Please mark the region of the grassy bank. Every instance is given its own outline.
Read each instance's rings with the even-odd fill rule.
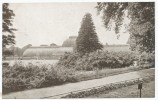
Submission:
[[[126,73],[130,72],[135,71],[146,69],[149,67],[143,67],[133,66],[129,66],[131,67],[119,68],[111,69],[109,68],[100,70],[88,71],[76,71],[75,73],[75,77],[77,78],[74,78],[78,81],[82,81],[95,79],[99,78],[106,77],[114,75]]]
[[[138,85],[137,84],[135,85],[130,86],[126,87],[125,87],[110,91],[107,93],[102,93],[96,94],[92,96],[88,96],[87,98],[139,98],[139,94]],[[142,94],[142,98],[154,98],[155,96],[155,81],[150,81],[152,82],[144,83],[143,82]]]
[[[120,89],[126,87],[132,86],[136,86],[136,90],[138,90],[137,88],[137,84],[141,82],[143,83],[143,87],[143,89],[147,87],[148,87],[148,85],[144,85],[145,84],[147,83],[155,80],[155,75],[154,71],[156,70],[153,69],[149,70],[142,70],[138,72],[138,75],[143,78],[138,80],[138,79],[124,81],[122,82],[115,83],[104,85],[105,86],[94,87],[90,89],[81,90],[77,92],[73,92],[63,97],[64,98],[87,98],[85,97],[89,98],[93,98],[91,97],[97,98],[97,96],[107,94],[113,91],[115,92],[115,90]],[[152,84],[153,88],[152,86],[151,91],[154,91],[155,86],[153,85]],[[126,91],[130,92],[130,89],[129,91],[127,90],[123,90],[124,92],[128,92]],[[149,77],[146,77],[147,76]]]

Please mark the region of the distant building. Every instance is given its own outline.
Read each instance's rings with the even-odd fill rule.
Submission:
[[[23,53],[23,57],[28,57],[42,59],[59,59],[63,54],[64,56],[65,52],[72,52],[73,50],[73,48],[71,47],[63,47],[55,46],[57,47],[47,46],[38,46],[34,47],[31,47],[24,51],[26,52]]]
[[[56,47],[58,46],[54,43],[50,44],[51,47]]]
[[[77,36],[71,36],[63,42],[62,46],[59,46],[54,43],[52,43],[48,46],[49,45],[32,46],[30,46],[24,51],[23,55],[24,59],[26,57],[27,59],[27,56],[29,60],[30,58],[37,59],[58,59],[67,52],[67,53],[69,52],[73,52],[73,47],[75,46],[76,42]],[[124,51],[130,51],[130,46],[128,45],[111,45],[105,44],[107,45],[104,45],[103,51],[117,51],[115,52]]]
[[[41,44],[43,45],[39,45],[42,46],[47,46],[49,45]]]

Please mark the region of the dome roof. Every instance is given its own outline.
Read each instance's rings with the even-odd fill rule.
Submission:
[[[71,36],[63,42],[62,46],[65,47],[71,47],[75,46],[76,42],[77,36]]]
[[[51,43],[50,46],[54,47],[58,47],[57,46],[55,43]]]
[[[23,54],[24,57],[36,57],[34,56],[43,57],[48,57],[62,55],[66,52],[72,52],[73,50],[73,48],[71,47],[31,47],[26,50],[25,51]]]

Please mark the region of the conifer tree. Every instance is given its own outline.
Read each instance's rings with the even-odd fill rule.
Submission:
[[[3,42],[2,43],[3,47],[7,47],[5,46],[15,44],[15,40],[14,39],[15,37],[13,33],[14,33],[15,30],[16,32],[16,29],[12,28],[13,23],[12,25],[13,19],[13,17],[16,15],[12,12],[14,11],[9,9],[9,4],[7,3],[3,3],[3,7],[2,18],[2,27],[3,37],[2,35]]]
[[[83,54],[84,55],[86,53],[94,52],[95,51],[103,48],[103,45],[99,43],[98,36],[97,38],[97,33],[95,32],[95,28],[94,24],[92,20],[92,15],[90,13],[86,13],[83,18],[82,21],[80,29],[78,33],[79,33],[79,34],[76,40],[76,50],[79,54]]]

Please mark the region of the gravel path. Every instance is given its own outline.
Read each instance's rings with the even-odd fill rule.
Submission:
[[[91,80],[78,82],[76,83],[70,83],[57,86],[50,87],[37,89],[33,89],[24,91],[16,92],[8,94],[3,95],[3,99],[9,98],[8,99],[14,98],[19,99],[25,99],[30,98],[35,99],[51,96],[64,93],[70,92],[78,90],[87,89],[85,88],[90,88],[102,85],[104,85],[117,82],[133,79],[138,78],[140,78],[147,75],[147,73],[153,73],[154,75],[155,69],[146,69],[144,70],[136,71],[122,74],[106,77],[98,79]]]

